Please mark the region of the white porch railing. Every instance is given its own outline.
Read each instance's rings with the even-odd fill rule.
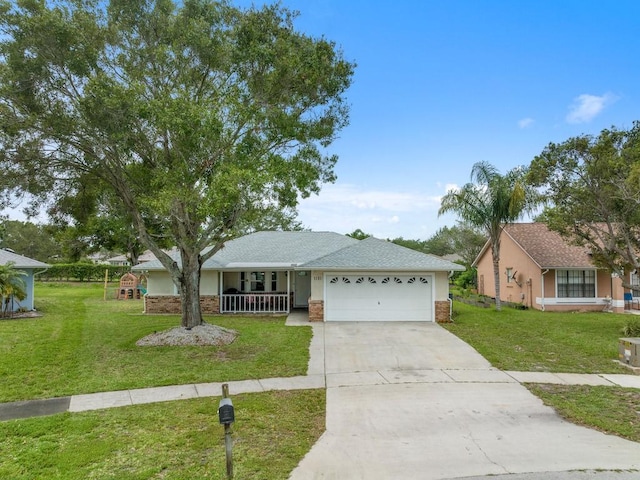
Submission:
[[[221,313],[263,313],[267,314],[274,313],[289,313],[289,294],[285,293],[261,293],[251,292],[253,293],[231,294],[221,294]]]

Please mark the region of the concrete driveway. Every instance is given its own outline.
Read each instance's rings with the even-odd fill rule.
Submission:
[[[475,350],[436,324],[426,323],[376,323],[328,323],[314,327],[314,341],[312,345],[312,364],[325,369],[327,389],[327,428],[324,434],[291,475],[294,480],[323,479],[450,479],[464,477],[535,472],[563,472],[574,470],[640,470],[640,445],[565,422],[507,373],[493,369]],[[559,473],[547,478],[564,478]]]

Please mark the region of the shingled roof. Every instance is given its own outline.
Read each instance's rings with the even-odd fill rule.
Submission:
[[[15,268],[23,268],[43,269],[51,267],[47,264],[34,259],[29,258],[4,249],[0,249],[0,265],[6,265],[12,263]]]
[[[558,233],[550,230],[544,223],[517,223],[504,226],[504,233],[522,248],[540,268],[594,268],[589,249],[571,244]]]
[[[464,270],[464,267],[438,257],[414,251],[387,241],[371,238],[360,241],[347,236],[332,232],[321,232],[299,231],[290,232],[269,231],[253,233],[230,241],[203,265],[203,270],[239,270],[243,268],[264,268],[309,270],[313,269],[324,270],[394,270],[403,271],[420,270],[441,271]],[[165,270],[158,259],[132,267],[134,271]],[[179,254],[174,251],[172,257],[180,264]]]
[[[369,237],[345,248],[301,265],[306,268],[324,270],[393,270],[404,271],[421,270],[444,271],[464,271],[466,267],[453,263],[435,255],[421,253],[393,243],[375,238]]]

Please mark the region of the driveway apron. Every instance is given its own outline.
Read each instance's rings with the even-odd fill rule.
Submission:
[[[328,323],[316,328],[316,334],[324,334],[324,360],[327,390],[327,408],[326,431],[289,477],[294,480],[323,479],[447,479],[470,476],[536,472],[557,472],[573,470],[640,470],[640,444],[565,422],[524,387],[507,374],[492,368],[484,358],[468,345],[436,324],[428,323],[376,322],[372,323]]]

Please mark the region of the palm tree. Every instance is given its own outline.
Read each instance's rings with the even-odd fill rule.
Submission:
[[[0,265],[0,299],[2,299],[2,311],[3,315],[7,314],[11,300],[15,298],[19,301],[24,300],[27,296],[25,283],[23,277],[27,275],[27,273],[21,270],[16,269],[11,261],[10,262],[5,265]]]
[[[471,173],[471,181],[458,190],[451,190],[442,199],[438,214],[453,212],[471,225],[479,228],[485,232],[491,247],[495,285],[495,302],[497,311],[501,309],[499,264],[500,256],[500,235],[505,224],[512,223],[521,218],[524,214],[533,210],[538,203],[538,193],[524,181],[525,170],[521,168],[512,169],[503,176],[497,170],[494,166],[486,162],[479,162],[473,165]]]

